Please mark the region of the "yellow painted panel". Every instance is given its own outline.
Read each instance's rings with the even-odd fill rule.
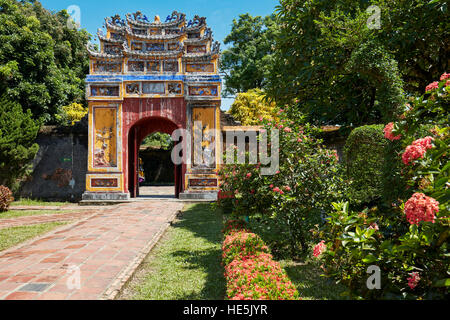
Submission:
[[[103,107],[95,107],[94,110],[95,133],[94,142],[94,167],[117,167],[117,108]]]
[[[193,136],[195,142],[199,139],[202,141],[202,149],[207,148],[211,149],[210,145],[215,143],[216,138],[210,139],[213,141],[203,141],[206,134],[208,130],[213,130],[217,127],[215,122],[216,120],[216,108],[208,107],[203,108],[199,107],[195,107],[192,114],[193,118],[194,131]],[[201,161],[203,152],[204,151],[197,148],[196,149],[194,144],[194,165],[195,163],[195,158]],[[195,126],[196,122],[201,122],[201,127],[202,137],[197,137],[200,133],[198,129],[196,131]]]

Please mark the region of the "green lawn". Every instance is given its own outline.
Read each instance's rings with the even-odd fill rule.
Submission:
[[[48,223],[29,226],[24,226],[0,229],[0,251],[7,249],[16,245],[20,243],[36,237],[46,233],[58,227],[68,224],[70,222],[59,222],[55,223]]]
[[[48,202],[41,200],[24,199],[20,199],[11,203],[11,207],[18,206],[62,206],[70,204],[67,202]]]
[[[225,287],[224,270],[221,264],[221,244],[223,239],[221,231],[223,227],[223,217],[221,213],[212,211],[208,204],[188,206],[183,214],[169,229],[163,238],[146,259],[140,269],[118,299],[141,300],[223,300],[225,296]]]
[[[22,210],[15,210],[13,209],[6,212],[0,213],[0,219],[8,219],[27,216],[49,215],[59,214],[63,214],[77,212],[74,210]]]

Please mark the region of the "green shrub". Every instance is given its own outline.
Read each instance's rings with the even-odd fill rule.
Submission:
[[[349,136],[345,148],[345,160],[347,172],[347,176],[350,180],[349,196],[353,204],[368,204],[381,199],[383,192],[383,179],[385,151],[388,144],[383,134],[384,125],[369,125],[354,129]]]
[[[288,119],[288,106],[283,110],[279,111],[279,120],[268,121],[261,118],[261,123],[264,128],[260,131],[261,137],[266,133],[268,138],[274,130],[278,130],[279,136],[279,170],[272,175],[263,175],[262,170],[265,166],[260,163],[254,165],[250,164],[228,165],[223,166],[219,173],[221,178],[220,203],[222,207],[232,205],[232,215],[239,217],[258,217],[263,216],[273,220],[276,224],[284,227],[286,232],[281,233],[279,237],[273,240],[279,242],[275,247],[279,249],[284,248],[288,249],[292,258],[296,259],[308,252],[308,243],[310,239],[310,229],[317,224],[322,223],[322,214],[329,210],[332,202],[342,198],[345,193],[341,170],[336,152],[324,148],[322,140],[316,137],[321,133],[319,129],[308,124],[300,124]]]
[[[314,256],[319,259],[323,259],[324,270],[327,275],[347,286],[352,297],[375,299],[448,299],[450,283],[450,256],[448,251],[450,235],[450,200],[449,183],[450,171],[448,147],[450,143],[450,133],[448,108],[450,96],[450,74],[444,73],[439,81],[431,83],[426,89],[426,94],[420,97],[411,98],[410,103],[405,106],[405,112],[396,122],[389,123],[384,129],[386,138],[391,147],[386,150],[399,150],[392,153],[397,159],[392,166],[391,175],[401,177],[406,183],[404,190],[399,190],[401,196],[389,206],[381,206],[362,211],[351,208],[347,202],[334,204],[335,210],[329,213],[326,224],[315,234],[318,243],[314,250]],[[367,270],[369,266],[378,266],[381,273],[381,288],[377,290],[369,290],[365,284],[368,278]],[[390,185],[385,183],[386,193]],[[389,161],[386,157],[385,169]]]
[[[3,212],[8,211],[10,204],[10,203],[14,201],[14,199],[10,190],[10,189],[4,186],[0,186],[0,212]]]
[[[39,149],[38,145],[34,143],[40,127],[40,122],[33,120],[30,109],[24,112],[20,104],[11,100],[4,94],[0,99],[0,184],[7,185],[15,192],[19,181],[27,174],[31,166],[30,162],[33,160]]]

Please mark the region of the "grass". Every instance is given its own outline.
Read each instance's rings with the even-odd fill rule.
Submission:
[[[300,263],[289,260],[279,261],[292,282],[296,287],[300,294],[303,300],[341,300],[346,299],[340,294],[347,290],[344,286],[337,284],[330,279],[321,277],[322,271],[318,265],[318,264],[312,261],[308,261],[304,263]]]
[[[18,244],[36,237],[49,232],[54,229],[61,226],[68,224],[70,222],[58,222],[54,223],[48,223],[29,226],[23,226],[1,229],[0,230],[0,251],[2,251],[12,247]]]
[[[48,215],[61,214],[72,213],[77,211],[71,210],[63,210],[65,211],[59,210],[9,210],[9,211],[1,213],[0,214],[0,219],[7,219],[20,217],[31,216]]]
[[[11,207],[18,206],[62,206],[70,204],[67,202],[48,202],[41,200],[24,199],[20,199],[11,203]]]
[[[164,237],[145,260],[141,267],[118,299],[141,300],[223,300],[225,296],[225,280],[223,275],[224,271],[221,265],[221,252],[223,217],[221,213],[212,211],[208,204],[190,205],[168,230]]]

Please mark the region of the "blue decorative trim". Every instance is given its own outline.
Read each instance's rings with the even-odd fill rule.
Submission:
[[[195,82],[203,82],[210,83],[208,82],[222,83],[221,77],[218,75],[208,76],[210,75],[87,75],[86,80],[87,83],[93,83],[97,82],[108,83],[121,83],[125,81],[172,81]]]

